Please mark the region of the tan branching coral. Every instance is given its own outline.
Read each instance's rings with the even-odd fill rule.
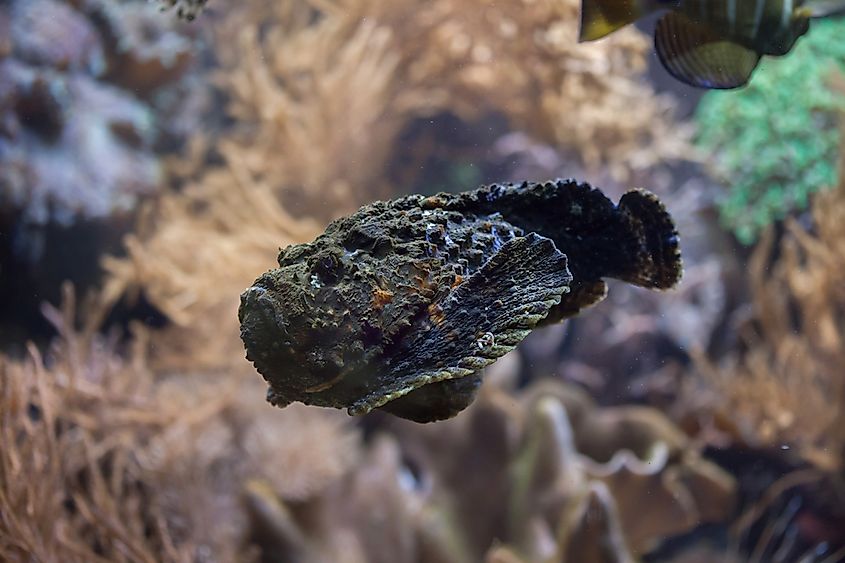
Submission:
[[[715,394],[713,402],[717,410],[730,414],[742,438],[754,444],[792,448],[807,459],[826,469],[842,467],[845,444],[845,381],[842,368],[845,363],[845,185],[819,195],[812,204],[812,229],[808,228],[791,219],[787,221],[785,235],[775,248],[771,231],[765,236],[756,249],[750,267],[754,318],[745,327],[744,336],[749,349],[726,365],[713,365],[702,357],[699,365],[703,380]]]
[[[0,512],[0,559],[55,561],[149,561],[242,560],[250,554],[239,547],[246,531],[239,501],[242,484],[249,478],[266,479],[283,498],[294,500],[319,493],[339,479],[356,460],[359,440],[343,418],[307,409],[253,415],[263,403],[258,384],[253,392],[238,394],[244,387],[237,379],[182,375],[154,375],[147,365],[146,338],[139,328],[131,351],[119,355],[116,341],[96,334],[97,309],[83,315],[91,322],[76,330],[72,293],[68,289],[63,310],[48,308],[46,313],[61,334],[44,358],[33,345],[23,361],[0,357]]]
[[[127,241],[129,259],[107,258],[103,264],[109,275],[102,296],[107,305],[141,290],[174,324],[160,340],[163,348],[157,356],[171,367],[194,369],[239,363],[243,355],[238,335],[237,312],[239,294],[268,263],[272,263],[279,247],[313,237],[318,229],[313,221],[295,219],[282,207],[271,189],[235,155],[230,155],[224,146],[228,166],[205,175],[203,184],[189,185],[180,193],[166,198]]]
[[[389,30],[365,19],[358,27],[339,15],[323,14],[319,24],[311,23],[321,15],[306,1],[263,4],[252,1],[226,15],[217,34],[218,51],[223,67],[216,80],[231,97],[228,110],[239,126],[230,147],[251,171],[261,174],[275,192],[293,197],[290,207],[326,218],[347,211],[372,198],[389,195],[392,191],[383,180],[384,167],[405,115],[396,110],[400,60]],[[262,24],[270,27],[259,34]]]
[[[556,385],[535,388],[516,404],[501,388],[491,387],[467,415],[455,420],[427,437],[404,428],[377,433],[363,452],[359,437],[343,414],[295,406],[281,411],[263,408],[258,387],[238,378],[154,373],[149,369],[145,332],[138,328],[133,349],[118,355],[118,343],[95,333],[101,310],[82,312],[90,322],[76,330],[72,292],[67,288],[63,310],[45,309],[60,334],[45,358],[32,346],[25,361],[0,358],[0,427],[5,447],[0,452],[0,557],[13,560],[136,561],[242,560],[270,556],[305,562],[417,562],[470,563],[486,556],[489,561],[630,562],[630,509],[618,504],[612,482],[604,483],[575,448],[578,424],[592,425],[594,413],[607,413],[578,393]],[[634,449],[618,426],[606,431]],[[701,492],[700,483],[685,482],[676,490]],[[680,458],[690,454],[687,444],[677,444]],[[650,517],[662,518],[663,504]],[[666,469],[686,462],[665,462]]]
[[[298,1],[270,3],[254,0],[227,14],[218,33],[218,52],[225,69],[218,81],[233,96],[229,111],[250,134],[249,150],[254,162],[268,172],[274,186],[316,193],[324,202],[330,193],[351,192],[353,204],[383,192],[384,167],[401,129],[411,119],[449,110],[470,119],[484,112],[500,112],[512,119],[512,127],[569,151],[590,167],[610,167],[619,177],[668,157],[687,155],[683,129],[671,119],[672,102],[654,93],[641,78],[649,41],[631,28],[596,44],[577,44],[579,2],[572,0],[497,2],[482,0],[395,1],[367,0]]]
[[[63,314],[49,311],[63,335],[51,356],[50,367],[33,345],[27,360],[19,363],[3,357],[0,361],[0,412],[4,446],[0,452],[0,555],[7,560],[66,560],[85,561],[118,560],[155,561],[160,555],[175,560],[182,549],[191,551],[190,539],[176,540],[158,503],[143,491],[151,484],[139,481],[138,468],[131,455],[141,438],[172,419],[176,412],[161,410],[153,417],[145,416],[145,404],[150,392],[150,378],[144,377],[142,361],[123,361],[112,352],[108,343],[86,331],[80,334],[73,332],[73,307],[68,307]]]

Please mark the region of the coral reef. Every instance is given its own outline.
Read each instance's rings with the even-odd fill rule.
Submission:
[[[73,294],[67,287],[62,311],[47,307],[45,312],[61,334],[45,357],[32,345],[25,359],[0,358],[0,429],[4,445],[0,453],[0,556],[3,560],[86,561],[151,561],[242,560],[250,555],[238,547],[246,532],[243,516],[239,514],[241,484],[250,478],[267,480],[281,496],[295,500],[319,493],[343,475],[357,460],[358,434],[346,421],[330,413],[293,409],[283,412],[265,410],[256,418],[258,393],[241,394],[248,384],[236,377],[214,378],[210,375],[155,374],[148,368],[145,332],[139,326],[131,351],[119,354],[116,340],[95,333],[100,308],[86,310],[87,326],[76,329]]]
[[[620,175],[663,159],[685,155],[684,128],[671,121],[671,102],[653,93],[641,79],[647,45],[643,37],[630,29],[599,45],[576,46],[578,7],[577,1],[496,3],[476,0],[442,0],[438,2],[351,0],[318,4],[301,1],[270,4],[254,1],[225,14],[217,40],[229,47],[219,53],[226,71],[219,77],[223,87],[232,94],[229,112],[249,134],[249,143],[240,142],[256,167],[260,165],[274,187],[318,194],[322,201],[334,191],[335,214],[352,210],[347,205],[394,192],[385,183],[384,168],[399,134],[408,121],[447,110],[468,119],[483,112],[501,112],[511,119],[513,127],[553,143],[595,168],[610,167]],[[268,33],[255,34],[256,22],[268,22]],[[626,110],[633,103],[639,108],[635,114]],[[281,156],[277,147],[287,147]]]
[[[811,193],[835,185],[837,156],[839,144],[838,112],[845,108],[842,96],[831,89],[827,82],[833,72],[845,69],[845,49],[837,40],[845,29],[845,23],[840,18],[815,22],[812,31],[798,43],[792,54],[781,59],[763,61],[748,87],[737,93],[711,92],[705,95],[697,111],[698,144],[711,155],[714,174],[730,188],[721,204],[722,220],[742,241],[750,244],[765,226],[786,216],[788,212],[806,208]]]
[[[785,235],[777,244],[776,259],[772,258],[774,242],[772,230],[764,236],[754,253],[750,266],[753,311],[742,331],[747,347],[744,353],[715,366],[702,356],[699,362],[701,376],[715,393],[713,405],[736,422],[739,437],[753,444],[793,448],[806,459],[826,469],[845,468],[845,435],[842,416],[845,411],[845,380],[842,375],[845,327],[842,323],[845,301],[843,273],[845,269],[845,185],[841,184],[837,189],[816,196],[812,206],[812,230],[791,219],[787,221]],[[689,393],[698,393],[694,382]]]
[[[828,563],[842,554],[843,383],[836,366],[842,365],[843,188],[815,197],[811,215],[763,238],[748,269],[730,236],[717,228],[709,184],[694,166],[663,167],[665,161],[689,156],[687,125],[676,123],[671,97],[656,93],[644,77],[649,42],[633,27],[592,45],[576,45],[578,0],[319,0],[216,2],[192,24],[179,21],[179,8],[202,7],[198,1],[12,0],[0,3],[0,71],[0,134],[0,157],[19,159],[0,175],[26,173],[52,153],[59,168],[97,183],[97,198],[74,203],[41,189],[2,192],[34,204],[0,212],[1,230],[26,214],[54,223],[134,209],[139,217],[123,254],[105,258],[102,288],[77,307],[68,288],[61,308],[44,307],[55,339],[20,328],[17,340],[36,339],[20,352],[0,326],[0,559],[85,561],[518,562],[692,561],[695,551],[706,560],[797,560],[811,555]],[[238,338],[238,294],[288,246],[315,239],[329,221],[374,200],[442,189],[441,182],[464,189],[518,172],[521,177],[578,176],[606,180],[614,201],[622,185],[654,185],[684,234],[687,285],[658,299],[619,283],[589,317],[535,332],[514,351],[487,368],[477,399],[458,418],[421,426],[377,411],[360,418],[299,405],[273,410]],[[3,260],[0,278],[40,301],[57,274],[23,278]],[[85,142],[65,136],[80,124],[100,133],[99,176],[86,176]],[[797,157],[827,156],[828,113],[812,113],[825,132]],[[795,163],[800,183],[822,187],[830,170]],[[150,202],[129,187],[154,168]],[[47,240],[44,253],[77,254],[59,234],[60,246]],[[219,65],[197,81],[197,64]],[[830,60],[820,57],[803,65],[824,70]],[[780,97],[791,77],[764,94]],[[219,106],[202,105],[211,87]],[[820,90],[826,108],[840,105]]]
[[[701,458],[686,437],[655,411],[599,408],[581,392],[552,381],[528,389],[515,404],[505,382],[513,379],[514,360],[504,362],[467,414],[432,432],[417,432],[417,426],[395,422],[363,443],[347,417],[335,412],[293,407],[282,411],[261,408],[252,378],[229,373],[226,377],[155,372],[149,368],[146,330],[137,326],[132,349],[119,354],[117,341],[95,333],[102,309],[81,307],[87,325],[76,329],[73,293],[67,286],[63,309],[44,309],[61,334],[45,357],[31,346],[27,358],[0,360],[0,409],[5,447],[0,452],[0,554],[13,560],[33,556],[48,560],[210,560],[383,561],[477,562],[486,552],[488,561],[628,561],[664,535],[726,517],[733,503],[734,484],[728,476]],[[649,495],[646,519],[638,495]],[[465,479],[467,471],[476,471],[472,487]]]

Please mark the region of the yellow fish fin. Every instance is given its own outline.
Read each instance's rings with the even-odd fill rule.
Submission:
[[[695,87],[713,89],[731,89],[745,85],[760,59],[759,54],[718,34],[706,26],[692,21],[683,15],[672,12],[659,19],[655,32],[655,46],[659,59],[668,72],[680,81]]]
[[[639,0],[582,0],[579,42],[590,41],[601,38],[626,25],[630,24],[648,13]]]
[[[841,0],[808,0],[806,4],[800,7],[795,10],[795,16],[799,17],[818,18],[845,14],[845,1]]]

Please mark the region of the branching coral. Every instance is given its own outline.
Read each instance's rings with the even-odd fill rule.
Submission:
[[[356,458],[358,438],[343,419],[299,408],[286,414],[268,410],[263,417],[253,415],[262,402],[259,390],[239,396],[244,384],[239,378],[179,375],[157,376],[147,367],[146,339],[140,331],[130,352],[118,355],[116,342],[95,333],[99,309],[86,311],[89,322],[80,330],[75,329],[72,295],[68,290],[63,311],[47,308],[46,313],[61,335],[44,358],[33,345],[24,361],[0,357],[0,430],[4,446],[0,451],[0,559],[58,561],[150,561],[241,560],[240,542],[246,532],[238,503],[242,483],[249,478],[264,478],[287,500],[319,493],[345,473]],[[268,435],[281,444],[268,445]]]
[[[223,147],[229,167],[205,175],[202,185],[188,185],[182,193],[165,198],[157,208],[157,216],[153,217],[126,241],[130,259],[107,259],[104,265],[109,274],[103,293],[105,303],[113,303],[122,296],[143,290],[147,298],[162,310],[174,324],[161,339],[161,358],[169,360],[171,367],[181,366],[190,369],[234,364],[243,357],[238,331],[237,314],[239,294],[277,253],[279,246],[313,237],[318,228],[312,221],[294,219],[283,209],[268,186],[243,163],[237,152],[231,154]]]
[[[713,154],[715,172],[730,188],[721,205],[723,222],[745,243],[753,242],[761,229],[791,211],[805,209],[810,193],[835,185],[837,152],[839,144],[837,113],[845,107],[842,96],[825,84],[832,72],[845,68],[845,50],[839,40],[845,28],[843,20],[814,21],[813,28],[788,57],[776,60],[764,60],[750,85],[739,93],[709,92],[698,109],[699,143]]]
[[[716,392],[718,408],[737,421],[742,437],[759,445],[789,445],[809,460],[827,469],[843,467],[845,451],[845,380],[842,369],[845,362],[845,188],[841,182],[837,189],[817,195],[812,206],[813,228],[808,228],[793,220],[787,220],[785,237],[779,242],[773,259],[773,234],[769,232],[756,249],[750,267],[754,316],[745,333],[748,351],[728,365],[714,366],[703,360],[700,364],[703,378]]]
[[[80,561],[119,560],[154,561],[160,553],[174,558],[182,548],[191,549],[187,543],[176,542],[158,503],[144,494],[151,484],[138,480],[138,467],[131,456],[139,438],[171,420],[177,411],[158,411],[158,417],[144,417],[144,398],[150,397],[149,381],[140,362],[121,360],[111,352],[109,344],[86,331],[76,335],[73,330],[73,310],[71,306],[62,314],[48,310],[64,336],[51,356],[52,365],[48,368],[37,350],[31,346],[28,359],[22,364],[3,357],[0,378],[3,444],[0,461],[0,553],[4,559],[76,560]]]
[[[351,13],[363,16],[371,14],[374,20],[390,28],[407,64],[408,79],[419,88],[443,92],[442,104],[465,116],[491,109],[510,116],[513,127],[576,154],[588,167],[607,166],[624,175],[625,167],[640,168],[655,162],[655,158],[679,156],[684,151],[683,136],[670,121],[671,104],[651,91],[637,76],[644,71],[648,41],[637,32],[623,33],[595,47],[577,44],[576,36],[580,3],[568,1],[494,3],[484,0],[447,0],[430,4],[408,0],[397,3],[350,0],[338,3]],[[433,95],[419,109],[430,112],[439,108]],[[634,118],[625,108],[635,102],[643,111]],[[406,19],[408,13],[418,14]]]
[[[578,2],[573,0],[494,3],[484,0],[397,1],[349,0],[318,2],[299,1],[269,5],[256,0],[226,15],[218,41],[235,48],[218,50],[221,58],[231,70],[221,77],[224,87],[233,94],[232,114],[250,130],[252,148],[278,160],[264,163],[275,185],[319,192],[321,198],[331,185],[358,194],[379,195],[385,164],[401,127],[410,120],[448,109],[468,118],[486,111],[501,112],[513,119],[512,126],[577,154],[588,166],[608,166],[621,175],[632,168],[644,168],[663,158],[684,155],[683,131],[671,121],[671,102],[653,93],[641,79],[648,43],[641,34],[630,29],[596,45],[577,45]],[[258,22],[270,27],[261,36],[254,31]],[[638,112],[627,111],[634,104]]]
[[[95,333],[103,311],[99,306],[82,312],[87,325],[76,330],[72,292],[66,287],[64,308],[44,310],[61,334],[44,358],[33,346],[25,360],[0,359],[0,428],[5,446],[0,452],[0,557],[13,560],[33,556],[46,560],[183,561],[201,559],[228,561],[272,555],[303,561],[435,561],[459,563],[488,559],[573,562],[630,561],[629,545],[639,552],[657,536],[689,527],[693,521],[719,519],[730,506],[732,483],[716,477],[672,425],[656,414],[634,415],[596,407],[585,396],[554,384],[532,388],[517,404],[502,390],[492,386],[466,416],[428,434],[396,426],[390,433],[378,432],[363,451],[359,437],[342,414],[299,407],[260,411],[259,383],[250,377],[155,373],[148,367],[147,339],[140,327],[131,350],[118,354],[118,343]],[[642,527],[642,508],[623,501],[633,491],[650,492],[651,522]],[[608,463],[600,453],[580,453],[602,445],[614,453]],[[700,507],[717,498],[721,511],[700,513]],[[494,537],[507,545],[494,548]],[[629,475],[621,485],[614,480]]]

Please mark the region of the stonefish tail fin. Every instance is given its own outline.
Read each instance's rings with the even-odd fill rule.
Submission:
[[[620,269],[613,277],[647,288],[658,289],[668,289],[674,286],[680,281],[683,271],[678,233],[674,223],[664,205],[654,194],[642,189],[636,189],[625,193],[618,203],[618,209],[623,223],[628,231],[625,237],[628,246],[627,259],[617,264]]]

